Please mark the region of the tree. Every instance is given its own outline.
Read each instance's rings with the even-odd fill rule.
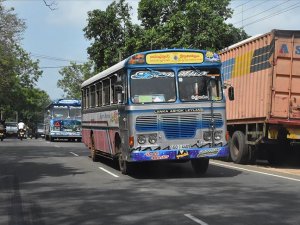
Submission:
[[[124,0],[120,0],[109,5],[105,11],[98,10],[94,10],[88,13],[88,23],[84,30],[86,39],[93,41],[88,49],[89,58],[96,64],[96,70],[102,70],[120,61],[121,56],[125,58],[136,52],[153,49],[172,48],[195,48],[206,49],[216,51],[242,40],[248,37],[244,30],[236,28],[231,24],[227,24],[226,20],[232,16],[232,11],[229,7],[230,0],[140,0],[138,8],[138,17],[141,22],[141,25],[133,24],[130,15],[131,8]]]
[[[119,61],[121,57],[128,54],[128,49],[132,50],[134,46],[132,42],[132,35],[139,31],[139,27],[132,24],[129,11],[132,9],[124,0],[120,0],[117,4],[115,1],[109,5],[105,11],[95,10],[88,12],[88,24],[83,30],[87,39],[92,41],[91,45],[87,50],[90,57],[94,62],[96,67],[97,71],[103,70]],[[129,42],[126,41],[128,38]]]
[[[248,37],[246,33],[243,30],[235,28],[231,25],[224,22],[232,16],[232,10],[228,7],[230,0],[154,0],[152,1],[142,0],[139,2],[138,13],[138,17],[141,21],[141,26],[143,26],[145,30],[144,43],[148,44],[148,47],[150,42],[153,48],[169,48],[180,47],[189,48],[187,47],[215,50],[219,50],[238,41],[242,40]]]
[[[92,62],[88,62],[84,64],[80,65],[75,64],[77,63],[71,62],[70,66],[65,67],[59,71],[60,75],[64,78],[58,80],[57,85],[60,89],[61,87],[66,94],[66,96],[64,97],[71,98],[80,99],[81,97],[81,83],[85,80],[89,78],[93,75],[93,64]]]
[[[38,80],[42,75],[42,71],[40,70],[38,65],[39,61],[33,61],[28,53],[21,47],[19,43],[22,37],[21,35],[26,27],[24,21],[17,18],[16,14],[13,13],[14,9],[12,8],[7,11],[2,4],[3,0],[0,0],[0,81],[0,109],[6,120],[15,120],[15,112],[18,112],[20,118],[24,119],[24,121],[28,121],[35,115],[42,113],[45,106],[49,103],[50,99],[47,93],[36,88],[36,84]],[[39,117],[33,117],[37,119]]]

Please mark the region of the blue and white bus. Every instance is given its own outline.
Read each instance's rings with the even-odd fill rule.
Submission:
[[[225,99],[221,75],[221,63],[218,54],[209,51],[190,49],[171,49],[169,50],[156,50],[137,53],[83,82],[82,86],[82,135],[83,141],[90,150],[92,161],[97,160],[99,156],[108,157],[119,160],[120,169],[123,174],[129,173],[136,162],[162,160],[185,161],[190,160],[193,168],[197,174],[204,174],[208,167],[210,158],[220,158],[228,156],[228,149],[226,131]],[[234,89],[229,87],[231,95]]]
[[[67,139],[71,141],[81,141],[82,136],[81,133],[81,101],[74,99],[60,99],[53,102],[45,108],[45,113],[44,117],[45,131],[45,139],[48,140],[53,141],[56,139]]]

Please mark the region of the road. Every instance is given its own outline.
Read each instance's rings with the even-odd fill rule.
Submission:
[[[22,141],[15,139],[5,139],[0,145],[0,225],[7,225],[110,225],[120,224],[167,225],[270,225],[300,225],[300,167],[288,168],[272,168],[262,162],[257,165],[237,165],[232,163],[220,161],[211,161],[207,174],[201,177],[195,175],[189,163],[155,163],[137,167],[138,171],[129,176],[122,175],[110,161],[92,162],[86,148],[82,143],[62,142],[47,142],[41,139],[32,139]]]

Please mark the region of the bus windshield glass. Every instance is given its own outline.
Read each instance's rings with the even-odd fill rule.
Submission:
[[[219,71],[211,70],[207,69],[203,70],[195,69],[197,68],[188,69],[180,70],[178,74],[179,97],[181,101],[192,101],[215,100],[221,100],[222,98],[220,75]]]
[[[74,107],[70,106],[70,117],[73,118],[81,118],[81,107]]]
[[[138,70],[132,71],[130,76],[131,84],[131,99],[133,103],[141,104],[148,103],[172,102],[175,102],[176,96],[175,73],[172,71],[146,69],[148,70]]]
[[[67,106],[54,106],[53,111],[53,118],[67,118],[69,115],[69,111]]]

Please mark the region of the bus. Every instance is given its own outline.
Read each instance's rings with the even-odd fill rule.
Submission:
[[[167,49],[165,50],[154,50],[137,53],[84,81],[81,86],[82,94],[82,141],[90,149],[91,159],[95,161],[102,157],[107,157],[118,160],[120,169],[123,174],[133,173],[134,165],[139,162],[163,160],[170,161],[190,161],[195,172],[200,175],[206,173],[210,158],[226,158],[229,153],[227,141],[225,106],[225,96],[223,92],[224,86],[221,77],[221,62],[218,54],[206,50],[188,49]],[[229,87],[227,97],[234,99],[234,92],[233,87]]]
[[[54,101],[45,108],[44,122],[45,132],[44,132],[46,140],[54,141],[56,139],[66,139],[70,141],[76,141],[81,142],[82,135],[81,134],[81,101],[76,99],[60,99],[55,101]]]

